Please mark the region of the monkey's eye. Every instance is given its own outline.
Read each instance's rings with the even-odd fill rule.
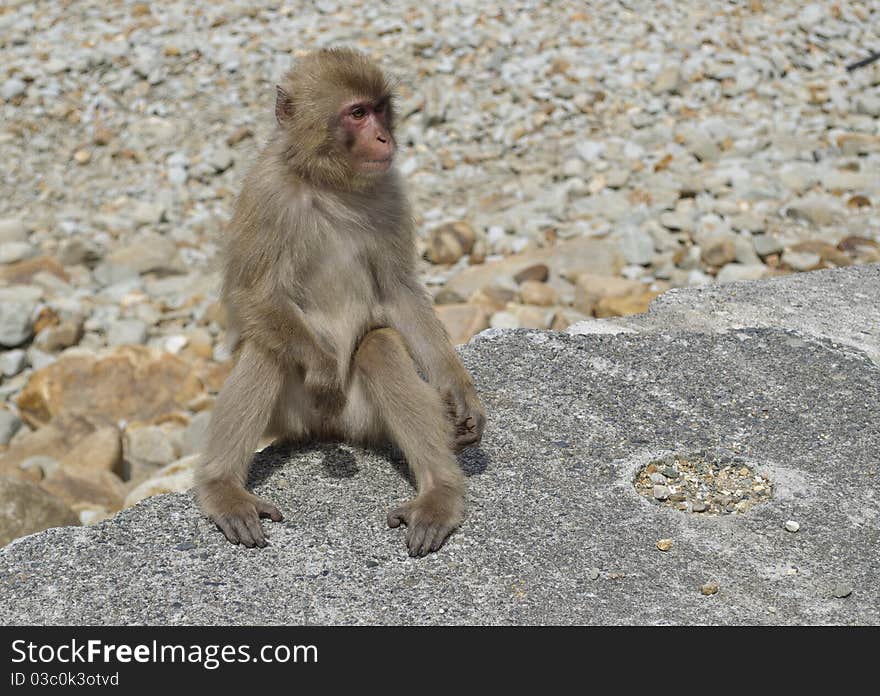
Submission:
[[[367,114],[366,110],[362,107],[356,107],[349,113],[353,118],[357,120],[363,119]]]

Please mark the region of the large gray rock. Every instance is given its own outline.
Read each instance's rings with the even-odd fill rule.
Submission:
[[[0,622],[50,624],[492,623],[771,624],[880,623],[878,470],[880,390],[880,266],[874,265],[669,293],[658,299],[648,315],[617,320],[622,333],[573,335],[542,331],[488,331],[460,350],[490,414],[483,445],[460,458],[469,481],[467,521],[439,552],[421,560],[407,558],[402,531],[385,527],[385,510],[413,494],[399,461],[388,450],[366,451],[337,444],[268,448],[257,456],[250,485],[284,510],[285,522],[266,525],[271,546],[261,550],[231,546],[197,510],[189,493],[153,497],[94,527],[55,529],[16,541],[0,552]],[[716,517],[678,512],[637,494],[633,481],[640,466],[665,453],[689,454],[702,451],[749,463],[773,481],[773,499],[744,513]],[[840,583],[853,587],[848,597],[833,596]],[[657,550],[660,539],[673,540],[670,551]],[[784,529],[788,520],[799,522],[797,535]],[[701,588],[716,584],[718,592],[703,596]]]

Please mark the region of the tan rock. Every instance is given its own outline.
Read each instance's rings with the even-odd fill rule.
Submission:
[[[816,270],[823,267],[822,260],[820,255],[812,252],[801,252],[788,250],[781,256],[781,263],[782,265],[795,271],[803,271]]]
[[[583,321],[589,318],[589,316],[570,308],[562,308],[557,311],[554,316],[550,328],[556,331],[561,331],[576,323]]]
[[[488,250],[486,240],[483,238],[477,238],[470,252],[468,262],[473,265],[482,264],[485,260]]]
[[[645,291],[637,294],[620,297],[607,297],[600,300],[596,307],[595,312],[596,317],[603,318],[636,314],[647,312],[651,301],[660,294],[659,292]]]
[[[70,451],[71,447],[93,431],[94,427],[86,420],[79,418],[59,418],[48,425],[33,431],[22,429],[12,440],[9,447],[0,458],[0,473],[39,481],[39,475],[35,472],[23,472],[19,467],[22,462],[34,456],[47,456],[61,461]]]
[[[453,344],[462,344],[467,342],[475,335],[489,326],[489,314],[484,308],[473,304],[450,304],[435,307],[435,311],[448,332]]]
[[[56,311],[50,307],[43,307],[33,321],[33,328],[35,333],[38,334],[44,331],[45,329],[57,326],[62,321]]]
[[[213,338],[207,330],[203,329],[194,329],[186,334],[187,343],[181,354],[184,358],[191,357],[207,360],[211,360],[213,355]]]
[[[466,299],[445,287],[440,289],[434,297],[434,302],[436,305],[457,304],[463,303]]]
[[[132,490],[125,499],[124,504],[125,508],[131,507],[145,498],[161,494],[186,491],[194,485],[194,470],[200,458],[200,454],[194,454],[178,460],[162,468],[152,477],[143,482]]]
[[[62,466],[73,472],[104,471],[111,472],[124,479],[121,436],[119,432],[114,426],[109,426],[98,429],[81,440],[68,452],[61,461]]]
[[[504,259],[469,267],[456,274],[447,283],[447,287],[464,297],[471,297],[477,290],[493,284],[500,279],[506,279],[511,283],[517,272],[541,262],[551,269],[551,275],[556,274],[571,279],[584,272],[613,275],[619,272],[625,264],[622,253],[609,241],[580,237],[548,247],[512,255]]]
[[[176,460],[180,454],[175,449],[170,428],[154,426],[131,427],[126,431],[124,439],[124,457],[129,466],[129,479],[138,482],[154,475],[158,469]]]
[[[439,264],[450,264],[454,263],[464,255],[464,250],[458,239],[452,234],[448,232],[442,232],[431,237],[428,252],[428,258],[432,263]]]
[[[223,329],[227,328],[227,316],[225,308],[220,301],[215,301],[208,306],[205,311],[204,318],[205,322],[215,322]]]
[[[194,412],[199,412],[212,409],[214,404],[215,399],[208,394],[202,394],[187,403],[187,410]]]
[[[64,501],[69,505],[80,503],[89,503],[102,506],[109,510],[120,510],[126,494],[124,484],[116,475],[107,471],[81,471],[73,472],[63,468],[58,469],[51,475],[39,483],[40,487]]]
[[[541,306],[552,306],[559,303],[559,294],[557,290],[543,282],[528,280],[521,284],[520,289],[520,297],[525,304]]]
[[[549,276],[550,270],[546,264],[538,263],[524,268],[513,276],[514,280],[519,284],[529,281],[533,281],[546,282]]]
[[[463,221],[445,223],[431,230],[428,236],[428,260],[436,264],[449,264],[454,263],[465,254],[469,254],[476,240],[476,233],[468,223]]]
[[[701,258],[707,265],[720,267],[735,260],[736,256],[736,249],[732,241],[726,238],[718,238],[707,241],[701,250]]]
[[[81,417],[95,424],[114,424],[121,419],[129,421],[152,421],[180,408],[204,391],[204,384],[192,371],[191,366],[178,357],[142,346],[120,346],[101,356],[81,353],[64,355],[52,364],[35,372],[17,399],[21,417],[33,427],[40,427],[56,417]]]
[[[108,256],[108,260],[114,264],[128,267],[139,273],[146,273],[152,271],[159,271],[176,270],[180,268],[180,264],[177,254],[177,247],[173,240],[160,234],[149,232],[128,244],[119,246]]]
[[[112,512],[103,506],[90,503],[78,503],[72,506],[73,511],[77,514],[81,525],[93,525],[98,523],[113,516]]]
[[[78,516],[65,502],[33,483],[6,476],[0,476],[0,546],[4,546],[14,539],[29,534],[53,527],[79,524]]]
[[[838,136],[837,143],[845,155],[851,156],[861,154],[880,153],[880,136],[861,133],[845,133]]]
[[[514,314],[505,310],[493,314],[490,319],[490,327],[494,329],[514,329],[521,328],[518,317]]]
[[[518,326],[522,328],[535,329],[546,329],[550,327],[554,314],[553,310],[542,309],[535,307],[513,303],[509,303],[506,308],[506,312],[512,314],[517,320]]]
[[[551,274],[546,284],[554,289],[558,294],[560,304],[569,305],[573,303],[575,295],[575,284],[569,281],[556,275]]]
[[[75,345],[80,341],[83,331],[83,325],[81,320],[77,320],[71,319],[60,322],[58,325],[48,326],[37,334],[34,340],[34,345],[43,350],[49,352],[56,352]]]
[[[48,256],[40,256],[4,266],[0,270],[0,279],[7,284],[30,284],[36,274],[43,272],[50,273],[66,283],[70,278],[58,260]]]
[[[515,291],[509,288],[497,286],[487,286],[473,293],[468,299],[468,303],[477,305],[483,307],[489,313],[502,310],[507,304],[515,299],[516,295]]]
[[[247,126],[240,126],[226,138],[226,143],[231,147],[248,138],[252,137],[254,134],[253,130]]]
[[[834,264],[836,266],[845,266],[852,265],[853,261],[849,256],[832,244],[819,240],[807,240],[796,244],[790,247],[791,251],[802,253],[809,253],[818,255],[822,261]]]
[[[36,474],[36,480],[42,480],[51,474],[60,467],[60,463],[54,458],[44,455],[36,455],[27,458],[18,465],[20,469],[26,472]]]
[[[618,277],[601,275],[590,273],[584,273],[577,276],[575,283],[575,298],[573,308],[585,315],[593,314],[599,303],[604,299],[625,297],[643,292],[645,287],[643,283]]]
[[[207,361],[199,361],[192,365],[193,373],[210,393],[218,393],[221,389],[227,378],[231,372],[234,364],[232,359],[221,362]]]
[[[873,239],[857,236],[849,236],[839,242],[838,247],[842,250],[853,256],[856,260],[862,263],[869,263],[880,262],[880,244]]]
[[[93,144],[100,146],[104,146],[108,144],[113,140],[114,134],[109,128],[100,123],[96,123],[94,128],[93,137]]]

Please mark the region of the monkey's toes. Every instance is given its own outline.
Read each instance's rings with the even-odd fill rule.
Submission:
[[[260,522],[261,517],[277,522],[283,519],[281,512],[273,505],[253,495],[249,500],[244,501],[225,512],[212,515],[213,521],[231,543],[244,545],[249,548],[258,547],[263,548],[268,544]]]
[[[455,526],[439,523],[432,523],[428,520],[407,526],[407,539],[408,552],[411,557],[424,557],[429,553],[438,551],[453,530]]]
[[[263,500],[258,498],[255,502],[255,507],[260,518],[268,518],[274,522],[279,522],[283,520],[283,516],[276,506]]]
[[[267,543],[255,510],[251,515],[240,516],[235,514],[219,515],[213,518],[216,524],[230,542],[234,544],[241,544],[249,548],[255,547],[265,547]]]
[[[401,523],[406,524],[409,513],[409,504],[405,504],[392,509],[387,514],[387,523],[390,528],[395,528],[399,527]]]
[[[457,518],[453,515],[422,509],[427,506],[419,506],[414,500],[392,509],[387,516],[387,522],[390,528],[396,528],[403,524],[407,525],[406,541],[410,557],[422,557],[441,548],[444,542],[458,525]]]

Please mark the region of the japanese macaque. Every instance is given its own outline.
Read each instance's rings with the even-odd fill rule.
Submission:
[[[286,440],[334,439],[368,446],[392,440],[403,453],[414,476],[418,495],[387,513],[388,526],[407,525],[406,540],[411,557],[436,551],[464,518],[464,477],[454,454],[480,441],[485,423],[483,407],[417,275],[412,214],[393,160],[396,151],[392,91],[378,66],[356,50],[334,49],[314,52],[301,59],[277,88],[275,110],[278,129],[247,175],[226,236],[222,295],[236,364],[214,406],[208,445],[195,477],[198,504],[230,541],[250,547],[267,545],[260,517],[281,521],[280,510],[244,489],[254,450],[263,435]]]

